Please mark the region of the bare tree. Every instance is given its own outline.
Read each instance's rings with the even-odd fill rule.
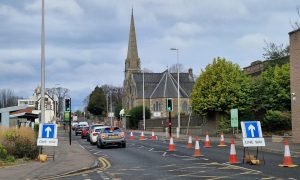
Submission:
[[[277,45],[273,42],[268,42],[265,40],[266,47],[263,48],[264,52],[263,54],[263,58],[269,60],[274,60],[285,57],[289,55],[289,47],[288,45],[284,47],[284,45],[283,44]]]
[[[0,108],[3,108],[12,106],[16,106],[18,103],[18,99],[23,99],[20,97],[16,96],[12,90],[10,89],[0,89]]]
[[[63,115],[63,109],[64,103],[64,99],[68,97],[69,95],[70,90],[66,88],[60,87],[57,87],[53,88],[47,89],[47,93],[53,98],[57,98],[58,104],[58,109],[57,113],[59,113],[56,115],[62,117]]]
[[[295,30],[300,29],[300,20],[296,20],[295,22],[291,22],[291,21],[290,19],[290,23],[294,31]],[[297,7],[297,14],[300,19],[300,7]]]
[[[173,64],[175,65],[170,66],[168,69],[170,73],[177,73],[177,64]],[[183,72],[184,72],[184,66],[182,64],[178,64],[178,68],[180,73]]]

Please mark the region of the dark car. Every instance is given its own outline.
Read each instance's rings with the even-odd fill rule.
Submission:
[[[103,148],[106,146],[113,146],[117,145],[117,146],[125,148],[126,146],[125,133],[118,127],[107,127],[100,130],[97,141],[97,147],[102,148]]]
[[[90,135],[93,131],[94,127],[105,126],[102,124],[93,124],[95,125],[91,125],[88,132],[87,133],[86,138],[89,143],[90,141]]]
[[[82,133],[82,128],[87,126],[81,125],[77,125],[75,129],[75,133],[76,137],[77,135]]]
[[[84,127],[82,128],[81,137],[82,139],[87,138],[87,134],[89,130],[89,126]]]

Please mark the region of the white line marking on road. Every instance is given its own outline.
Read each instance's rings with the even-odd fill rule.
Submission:
[[[183,155],[172,154],[173,156],[183,158],[190,158],[190,156],[184,156],[186,155],[181,156]]]
[[[99,151],[92,154],[99,155],[103,152],[101,151]]]
[[[79,144],[82,149],[86,149],[81,145]]]
[[[155,148],[152,148],[147,151],[151,151]]]
[[[161,156],[165,156],[167,153],[168,152],[163,152],[165,153]]]

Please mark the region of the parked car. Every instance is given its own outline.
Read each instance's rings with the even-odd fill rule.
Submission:
[[[72,130],[74,131],[76,128],[78,124],[78,122],[72,122]]]
[[[105,126],[102,124],[93,124],[95,125],[91,125],[86,137],[87,137],[87,141],[90,142],[90,134],[92,133],[93,129],[93,128],[101,126]]]
[[[91,133],[90,134],[90,143],[91,145],[95,145],[97,143],[97,139],[100,131],[104,128],[106,128],[106,126],[97,126],[93,128]]]
[[[117,145],[123,148],[127,147],[126,146],[125,133],[118,127],[106,127],[101,130],[97,139],[97,147],[102,148],[103,148],[106,146],[112,146]]]
[[[75,129],[75,133],[76,137],[77,135],[82,133],[82,129],[83,127],[87,127],[89,125],[84,125],[86,124],[82,125],[84,124],[78,124],[76,128]]]
[[[83,139],[87,137],[87,134],[89,130],[89,126],[84,127],[82,128],[81,137]]]
[[[84,121],[80,122],[79,121],[78,125],[87,126],[89,125],[88,122]]]

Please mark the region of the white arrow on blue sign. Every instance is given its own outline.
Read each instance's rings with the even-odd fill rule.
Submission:
[[[39,137],[42,138],[51,138],[49,139],[55,138],[57,137],[56,126],[56,124],[41,124],[40,126],[40,130]]]
[[[245,122],[241,122],[242,130],[244,139],[245,138],[260,138],[262,137],[262,133],[261,128],[260,121],[243,121]]]

